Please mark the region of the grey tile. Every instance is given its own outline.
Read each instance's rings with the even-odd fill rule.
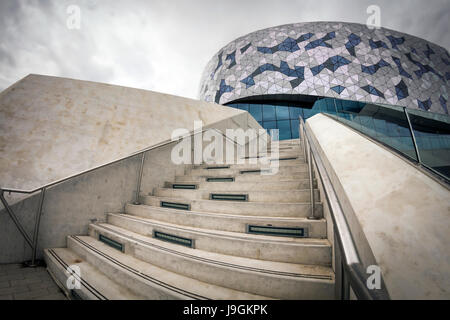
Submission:
[[[17,293],[21,293],[29,291],[29,288],[26,286],[13,286],[15,287],[1,288],[0,291],[0,295],[4,295]]]

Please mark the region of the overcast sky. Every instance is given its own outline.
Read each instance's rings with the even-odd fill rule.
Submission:
[[[0,0],[0,91],[30,73],[52,75],[140,88],[196,98],[201,74],[208,60],[222,47],[236,38],[259,29],[289,23],[315,21],[341,21],[365,23],[368,16],[365,9],[373,3],[381,8],[381,26],[424,38],[446,48],[450,49],[450,0],[390,0],[384,1],[368,0],[327,0],[300,0],[294,1],[268,0],[189,0],[181,1],[167,0],[160,1],[150,0],[135,1],[103,0],[56,0]],[[81,18],[80,29],[68,29],[67,24],[67,7],[73,4],[80,8]]]

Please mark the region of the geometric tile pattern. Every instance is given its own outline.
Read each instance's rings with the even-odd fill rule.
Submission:
[[[284,25],[256,31],[233,41],[219,51],[211,60],[206,67],[202,77],[199,95],[200,99],[222,104],[249,96],[269,94],[298,94],[331,97],[366,102],[372,102],[396,105],[439,113],[448,114],[450,70],[450,55],[446,49],[422,39],[385,28],[370,30],[364,25],[352,23],[332,22],[316,22]]]

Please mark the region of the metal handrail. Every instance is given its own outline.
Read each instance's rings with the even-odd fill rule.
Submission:
[[[138,171],[136,192],[134,204],[140,204],[139,197],[146,152],[174,143],[180,140],[209,130],[213,130],[219,133],[228,140],[230,140],[236,145],[242,145],[226,136],[219,130],[215,128],[206,128],[200,131],[193,130],[186,135],[178,137],[177,140],[168,139],[162,142],[133,153],[129,155],[100,165],[69,176],[46,184],[34,189],[29,190],[4,187],[0,187],[0,200],[5,208],[6,211],[24,238],[26,242],[32,249],[32,255],[31,260],[27,262],[28,266],[33,267],[37,266],[36,258],[38,237],[39,233],[40,221],[42,215],[42,211],[45,198],[45,193],[48,188],[53,186],[75,178],[97,170],[131,158],[136,156],[141,155],[141,159]],[[8,202],[4,196],[5,192],[11,193],[30,194],[38,192],[40,192],[39,202],[36,214],[34,231],[33,232],[33,238],[31,239],[21,224]]]
[[[346,218],[339,200],[328,173],[324,165],[314,141],[306,130],[303,118],[299,116],[299,131],[303,140],[304,154],[308,154],[309,169],[312,170],[312,163],[314,163],[324,191],[326,200],[329,207],[332,220],[335,239],[335,253],[336,261],[335,265],[337,282],[336,289],[336,298],[345,299],[350,299],[350,286],[357,298],[367,300],[391,299],[390,298],[383,281],[383,289],[372,290],[368,289],[366,282],[364,264],[359,253]],[[313,184],[313,178],[310,172],[310,185]]]

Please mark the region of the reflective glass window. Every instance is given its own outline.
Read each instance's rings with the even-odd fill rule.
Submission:
[[[291,124],[291,129],[292,139],[295,139],[299,138],[299,120],[290,120]]]
[[[249,111],[251,115],[255,118],[255,120],[259,122],[262,121],[262,109],[261,105],[257,104],[250,104],[249,107]]]
[[[291,132],[290,121],[288,120],[279,120],[281,121],[277,121],[277,127],[279,130],[279,139],[282,140],[287,139],[291,139]]]
[[[263,124],[263,128],[265,128],[270,135],[270,129],[275,129],[277,128],[276,123],[276,121],[264,121]]]
[[[276,119],[279,120],[285,120],[289,119],[289,107],[285,106],[276,106]]]
[[[412,109],[407,109],[416,140],[418,150],[422,163],[447,177],[450,177],[450,117],[445,115],[431,113]]]
[[[299,117],[303,117],[302,108],[296,107],[289,107],[290,119],[298,119]]]
[[[275,106],[271,105],[263,105],[263,121],[267,121],[276,120]]]
[[[239,104],[238,107],[239,109],[243,110],[248,111],[248,104]]]

